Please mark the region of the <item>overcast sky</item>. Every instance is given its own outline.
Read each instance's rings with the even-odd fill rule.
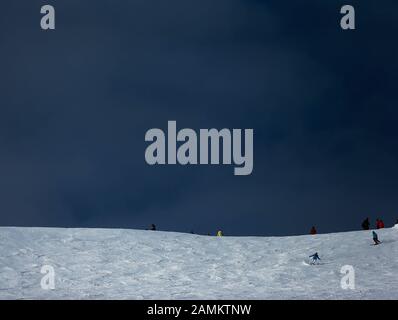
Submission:
[[[359,229],[362,219],[382,217],[388,226],[398,219],[398,130],[397,92],[398,56],[397,47],[398,1],[332,1],[178,0],[162,1],[142,0],[120,1],[102,0],[24,1],[16,0],[3,5],[0,17],[0,226],[98,227],[143,228],[154,222],[159,229],[213,234],[220,228],[228,235],[283,235],[308,233],[313,224],[321,233]],[[146,130],[157,127],[166,130],[168,120],[177,120],[177,128],[254,128],[254,170],[250,176],[233,176],[233,166],[148,166],[144,159]],[[343,31],[340,27],[340,7],[349,2],[356,8],[356,31]],[[40,6],[51,3],[56,8],[56,31],[40,30]]]

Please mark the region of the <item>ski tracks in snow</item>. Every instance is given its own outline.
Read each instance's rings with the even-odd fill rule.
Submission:
[[[0,228],[0,299],[145,299],[236,299],[243,298],[264,299],[287,298],[295,299],[326,298],[398,298],[398,277],[396,273],[398,266],[398,229],[380,230],[379,235],[384,242],[379,246],[370,246],[372,236],[367,232],[355,232],[293,237],[215,237],[176,233],[129,230],[94,229],[4,228]],[[352,291],[342,290],[340,286],[341,275],[340,268],[344,265],[352,265],[356,271],[357,290]],[[40,288],[41,272],[42,265],[51,265],[55,271],[55,290],[44,290]],[[320,265],[309,265],[304,261],[317,251],[322,259]]]

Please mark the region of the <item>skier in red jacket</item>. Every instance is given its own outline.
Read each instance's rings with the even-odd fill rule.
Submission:
[[[384,223],[381,219],[377,219],[376,222],[376,227],[377,229],[381,229],[384,228]]]
[[[312,226],[311,230],[310,231],[311,236],[312,235],[316,235],[317,233],[317,231],[315,227],[316,226]]]

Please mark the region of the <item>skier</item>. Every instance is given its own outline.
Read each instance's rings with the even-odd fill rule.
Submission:
[[[312,226],[311,230],[310,231],[311,236],[312,235],[316,235],[317,233],[317,231],[315,227],[316,226]]]
[[[149,230],[154,231],[156,231],[156,226],[153,224],[151,224],[149,228]]]
[[[218,238],[219,237],[222,237],[223,235],[222,231],[220,229],[217,233]]]
[[[375,245],[377,245],[381,243],[382,242],[378,240],[378,236],[376,232],[374,231],[372,231],[373,237],[373,239],[375,243]]]
[[[367,218],[362,222],[362,226],[363,230],[369,230],[370,226],[369,218]]]
[[[317,252],[314,254],[309,256],[309,258],[312,258],[311,264],[317,264],[315,263],[319,260],[321,260]]]

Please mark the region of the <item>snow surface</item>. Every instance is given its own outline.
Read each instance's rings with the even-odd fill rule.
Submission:
[[[379,230],[378,234],[383,243],[377,246],[372,245],[371,231],[364,231],[307,236],[277,237],[227,237],[203,236],[170,232],[106,229],[5,228],[0,228],[0,299],[398,299],[398,228]],[[343,290],[340,284],[342,276],[340,270],[343,265],[352,265],[355,269],[356,290]],[[40,283],[43,276],[40,271],[43,265],[52,265],[55,271],[55,290],[42,290]],[[320,265],[309,265],[307,258],[317,251],[322,260]]]

